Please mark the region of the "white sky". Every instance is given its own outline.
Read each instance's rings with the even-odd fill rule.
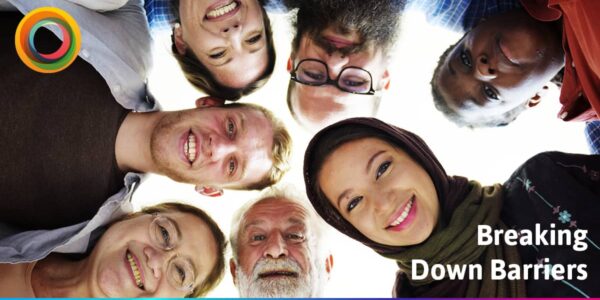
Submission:
[[[458,34],[428,25],[419,13],[407,12],[404,17],[401,34],[394,60],[389,66],[392,84],[382,101],[378,118],[419,134],[430,146],[449,174],[461,175],[488,184],[505,181],[516,168],[528,158],[540,152],[554,150],[578,153],[588,153],[582,123],[564,123],[555,117],[559,109],[557,88],[552,86],[544,101],[534,109],[525,112],[514,122],[507,127],[475,130],[459,128],[447,120],[434,108],[429,86],[430,78],[439,56],[448,46],[459,38]],[[329,297],[390,297],[397,268],[395,262],[378,256],[375,252],[331,229],[325,242],[334,256],[335,265],[323,296]],[[275,70],[269,82],[260,90],[241,100],[266,106],[283,120],[294,139],[294,155],[291,170],[283,180],[284,184],[295,186],[298,191],[305,191],[302,176],[302,161],[305,149],[311,135],[297,126],[288,111],[285,98],[289,75],[285,70],[292,37],[287,15],[271,15],[277,54]],[[134,204],[139,207],[170,200],[174,200],[194,205],[206,210],[219,224],[228,236],[232,214],[242,203],[257,196],[256,192],[227,191],[225,196],[218,198],[208,198],[195,193],[192,185],[178,184],[162,176],[150,175],[139,188],[134,197]],[[154,69],[150,77],[150,88],[165,110],[187,109],[193,107],[195,99],[204,95],[194,89],[186,82],[173,58],[169,54],[170,44],[167,34],[156,43]],[[213,297],[238,297],[227,267],[226,275],[220,286],[207,296]]]

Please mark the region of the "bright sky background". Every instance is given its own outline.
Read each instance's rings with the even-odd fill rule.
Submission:
[[[540,105],[524,113],[514,122],[507,127],[475,130],[459,128],[447,120],[434,108],[429,86],[431,75],[440,54],[452,43],[460,38],[458,34],[428,25],[420,13],[408,12],[404,15],[401,33],[394,59],[389,66],[392,88],[384,95],[378,118],[417,133],[428,143],[449,174],[461,175],[488,184],[505,181],[516,168],[531,156],[540,152],[554,150],[578,153],[589,153],[585,140],[582,123],[564,123],[555,117],[559,109],[557,89],[553,86]],[[323,296],[330,297],[390,297],[397,268],[395,262],[382,258],[365,246],[348,238],[331,228],[323,244],[334,254],[335,265]],[[275,70],[269,82],[261,89],[240,101],[259,104],[268,108],[284,121],[294,139],[294,155],[291,169],[282,182],[287,186],[295,186],[297,190],[304,192],[304,184],[301,176],[304,151],[311,136],[294,122],[287,108],[285,98],[289,77],[286,68],[292,36],[287,15],[271,15],[277,54]],[[228,236],[233,213],[242,203],[257,196],[257,192],[226,191],[225,196],[218,198],[207,198],[195,193],[192,185],[178,184],[162,176],[148,175],[134,197],[134,204],[139,207],[169,200],[174,200],[194,205],[206,210],[219,224]],[[175,61],[169,54],[170,42],[165,34],[156,44],[154,69],[149,82],[152,91],[165,110],[175,110],[192,108],[196,99],[204,95],[191,87],[183,77]],[[238,297],[227,267],[226,276],[219,287],[207,296],[213,297]]]

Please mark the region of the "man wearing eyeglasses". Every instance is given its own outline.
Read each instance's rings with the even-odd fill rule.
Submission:
[[[341,119],[359,116],[374,116],[378,109],[381,97],[380,92],[389,88],[390,79],[387,67],[389,59],[389,51],[394,42],[399,20],[399,14],[405,4],[399,0],[371,1],[308,0],[299,2],[297,16],[294,26],[297,30],[292,45],[292,51],[287,66],[290,77],[287,100],[290,111],[298,123],[309,130],[314,131]]]

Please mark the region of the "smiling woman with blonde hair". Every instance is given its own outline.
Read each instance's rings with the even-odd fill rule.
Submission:
[[[176,203],[166,203],[150,207],[112,223],[100,237],[89,253],[77,257],[56,252],[48,254],[37,261],[27,262],[0,263],[0,297],[198,297],[203,296],[220,282],[224,272],[224,254],[226,243],[224,236],[216,223],[205,212],[192,206]]]

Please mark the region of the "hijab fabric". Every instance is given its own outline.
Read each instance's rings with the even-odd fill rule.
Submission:
[[[305,153],[304,168],[304,176],[308,198],[317,212],[328,223],[339,231],[371,248],[384,257],[396,260],[400,268],[396,283],[400,290],[407,288],[406,281],[413,287],[422,287],[412,291],[427,290],[426,286],[432,283],[444,290],[463,291],[463,295],[429,295],[433,296],[485,296],[489,297],[524,296],[524,283],[510,285],[510,282],[492,281],[486,269],[489,265],[489,261],[494,258],[504,259],[506,263],[519,263],[519,257],[516,248],[503,246],[478,246],[476,233],[478,224],[487,224],[494,228],[502,227],[499,217],[502,205],[502,191],[500,186],[483,187],[475,181],[470,182],[464,177],[448,176],[439,161],[421,138],[410,132],[383,122],[374,118],[353,118],[336,123],[322,130],[313,137]],[[371,130],[376,130],[378,137],[383,136],[386,140],[407,153],[426,171],[433,181],[440,204],[440,216],[436,227],[429,238],[422,244],[404,247],[384,245],[371,240],[360,232],[341,216],[320,190],[317,180],[321,166],[311,167],[311,162],[318,156],[316,149],[330,137],[333,131],[337,135],[341,128],[351,129],[365,127]],[[481,262],[484,271],[483,282],[471,281],[445,280],[436,283],[430,278],[418,281],[411,279],[411,259],[425,259],[430,265],[435,263],[450,264],[465,264]],[[406,294],[401,296],[408,296],[415,293]]]

